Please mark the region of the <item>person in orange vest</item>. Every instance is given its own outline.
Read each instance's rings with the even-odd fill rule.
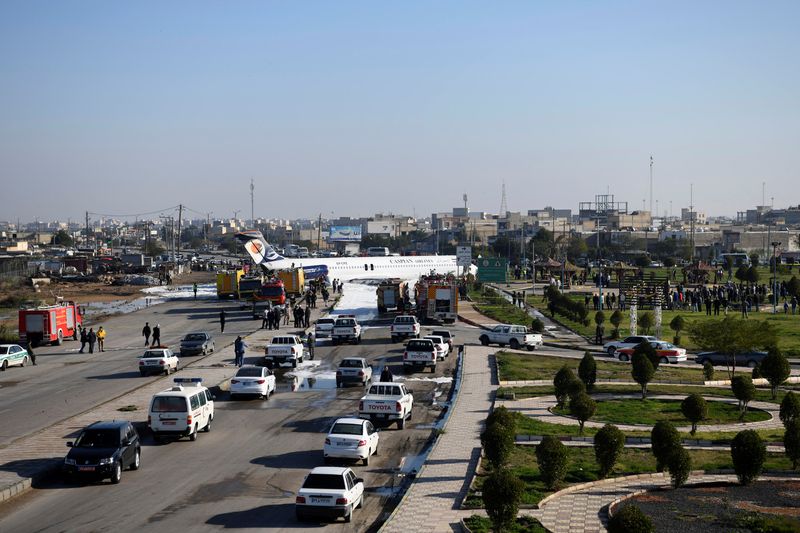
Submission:
[[[100,352],[104,352],[104,343],[106,336],[106,332],[102,326],[100,326],[97,332],[97,337],[98,347]]]

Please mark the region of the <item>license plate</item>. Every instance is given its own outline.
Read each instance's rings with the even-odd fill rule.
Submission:
[[[154,361],[147,361],[146,364],[149,365],[155,365],[158,363]]]
[[[384,419],[388,416],[384,413],[382,413],[377,415],[377,418]]]
[[[93,466],[81,466],[77,469],[79,469],[79,471],[95,471],[95,467]]]
[[[322,504],[326,504],[330,502],[330,498],[311,497],[310,499],[311,503]]]
[[[173,426],[177,423],[174,421],[163,421],[161,422],[165,425],[173,425]]]

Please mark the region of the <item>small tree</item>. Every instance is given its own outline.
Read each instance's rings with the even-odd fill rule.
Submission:
[[[594,358],[590,352],[586,351],[578,367],[578,375],[580,379],[585,385],[588,391],[592,391],[597,378],[597,365]]]
[[[620,310],[616,309],[610,316],[610,321],[614,328],[612,335],[615,339],[619,337],[619,328],[622,323],[624,319],[623,315]]]
[[[64,229],[60,229],[53,237],[53,243],[57,245],[69,247],[73,246],[74,241],[70,234]]]
[[[677,315],[672,319],[670,323],[670,327],[675,333],[673,340],[673,344],[679,345],[681,341],[681,332],[685,327],[685,319],[681,315]]]
[[[639,353],[645,355],[648,359],[655,370],[659,368],[660,359],[654,347],[648,342],[642,342],[634,348],[633,354]]]
[[[646,336],[650,333],[650,329],[654,326],[654,318],[652,313],[648,311],[643,313],[638,319],[638,324],[643,330]]]
[[[748,281],[752,284],[757,284],[759,280],[759,274],[757,269],[755,266],[751,266],[748,270],[747,275],[747,281]]]
[[[743,283],[748,280],[748,267],[744,265],[740,265],[737,269],[735,275],[736,279]]]
[[[757,253],[751,253],[749,257],[752,266],[756,268],[759,266],[760,259],[760,255]]]
[[[755,380],[756,379],[760,379],[764,376],[762,376],[760,363],[756,363],[751,372],[751,378]]]
[[[759,434],[753,430],[745,430],[738,433],[734,438],[731,444],[731,454],[735,472],[741,484],[747,485],[756,480],[761,473],[766,457],[766,447]]]
[[[780,406],[779,416],[785,427],[788,427],[788,424],[795,420],[800,420],[800,396],[790,391],[782,399]]]
[[[731,384],[732,392],[739,402],[740,418],[743,418],[747,410],[748,404],[755,396],[756,390],[751,378],[746,376],[738,375],[732,379]]]
[[[550,435],[543,437],[541,442],[536,448],[535,452],[540,474],[547,487],[552,490],[556,490],[558,486],[563,480],[567,471],[567,462],[568,452],[566,446],[555,436]]]
[[[668,456],[667,465],[670,475],[672,487],[677,489],[684,485],[688,478],[692,468],[692,462],[690,454],[680,443]]]
[[[595,314],[594,318],[596,325],[601,326],[603,325],[606,319],[605,315],[603,311],[597,311]]]
[[[632,360],[632,377],[641,387],[642,395],[642,399],[646,399],[647,389],[647,385],[653,379],[655,371],[649,359],[643,354],[634,352]]]
[[[531,328],[530,328],[533,333],[542,333],[544,330],[544,324],[540,319],[536,317],[532,319],[531,324]]]
[[[642,512],[636,505],[629,504],[618,510],[609,520],[607,528],[609,533],[653,533],[655,529],[652,522],[649,517]]]
[[[691,434],[694,435],[696,432],[698,422],[704,420],[707,416],[708,409],[706,400],[700,395],[696,393],[693,393],[686,397],[681,404],[681,409],[682,413],[692,424]]]
[[[769,350],[768,355],[761,361],[761,373],[768,381],[771,387],[772,399],[777,398],[777,388],[790,376],[790,366],[788,361],[776,346]]]
[[[792,461],[792,468],[796,470],[800,461],[800,420],[795,419],[786,424],[786,430],[784,434],[784,446],[787,457]]]
[[[515,432],[516,430],[517,416],[511,411],[504,406],[500,406],[493,409],[491,413],[486,417],[485,426],[487,428],[495,424],[500,424],[505,426]]]
[[[596,410],[596,403],[590,396],[585,393],[580,393],[571,400],[569,405],[570,413],[573,416],[579,421],[579,432],[582,436],[585,422],[593,416]]]
[[[567,365],[563,365],[556,374],[554,378],[554,386],[556,399],[559,407],[563,407],[564,406],[569,395],[570,384],[577,379],[571,369]]]
[[[487,514],[492,522],[494,531],[507,531],[515,521],[524,489],[524,483],[516,476],[507,469],[503,468],[496,471],[489,475],[482,488],[482,497]]]
[[[486,457],[493,467],[497,469],[501,468],[508,460],[514,448],[515,442],[515,434],[513,430],[502,424],[496,423],[487,427],[481,435],[481,441]]]
[[[713,380],[715,371],[713,365],[710,361],[706,361],[703,365],[703,373],[705,381],[709,381]]]
[[[600,467],[599,478],[604,478],[610,473],[623,450],[625,441],[625,436],[615,425],[607,424],[595,434],[594,441],[594,448],[596,459]]]
[[[583,382],[578,379],[574,379],[569,383],[568,388],[568,396],[571,402],[578,396],[586,393],[587,389]]]
[[[658,472],[662,472],[666,468],[670,454],[678,447],[681,446],[681,436],[673,424],[668,421],[660,421],[656,423],[651,431],[651,449],[656,461],[656,468]]]

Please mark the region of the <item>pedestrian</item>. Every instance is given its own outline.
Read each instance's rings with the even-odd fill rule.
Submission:
[[[262,322],[261,329],[266,329],[269,324],[269,313],[267,308],[265,308],[262,314]]]
[[[88,335],[86,329],[82,327],[81,329],[80,336],[81,347],[79,351],[79,353],[84,353],[84,350],[88,342]]]
[[[90,328],[88,335],[87,333],[87,338],[89,346],[89,353],[94,353],[94,347],[97,340],[97,336],[93,329],[94,328]]]
[[[244,341],[241,336],[238,336],[235,342],[234,349],[235,347],[235,366],[241,367],[244,363],[245,349],[247,345]]]
[[[516,291],[512,291],[512,305],[515,307],[517,307],[517,295]]]
[[[155,346],[159,346],[161,345],[160,336],[161,331],[160,328],[160,324],[157,324],[152,330],[152,342],[151,347]]]
[[[382,382],[389,383],[393,381],[393,376],[388,366],[389,365],[384,365],[383,369],[380,376],[380,382]]]
[[[798,305],[798,301],[796,296],[793,296],[791,300],[791,304],[792,314],[793,316],[795,314],[797,305]]]
[[[595,344],[600,345],[603,343],[603,338],[604,330],[602,325],[598,324],[596,327]]]
[[[196,282],[192,284],[194,285],[193,286],[194,300],[197,300],[197,296],[198,286]]]
[[[308,334],[307,340],[308,344],[309,355],[309,359],[312,360],[314,359],[315,340],[315,336],[313,330]]]
[[[524,309],[525,305],[525,290],[522,290],[519,297],[518,298],[519,306]]]
[[[225,310],[221,310],[219,316],[219,317],[221,332],[222,333],[224,332],[226,316]]]
[[[274,326],[275,330],[280,330],[280,326],[282,314],[282,310],[283,310],[281,306],[276,306],[274,309]]]
[[[142,330],[142,334],[145,338],[145,346],[148,346],[149,344],[150,337],[151,333],[151,329],[149,325],[149,322],[146,322],[145,325]]]
[[[789,309],[789,305],[785,300],[783,305],[784,311],[785,312],[783,313],[788,314]]]
[[[32,365],[36,366],[37,365],[36,360],[36,355],[34,351],[33,344],[34,343],[28,342],[27,345],[27,352],[29,357],[32,364]]]
[[[104,343],[106,336],[106,332],[102,326],[98,328],[97,337],[98,348],[100,352],[104,352]]]
[[[304,327],[309,327],[310,321],[311,310],[309,306],[307,305],[304,312]]]

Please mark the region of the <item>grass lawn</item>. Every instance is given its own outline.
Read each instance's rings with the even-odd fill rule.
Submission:
[[[548,530],[542,526],[540,522],[534,518],[529,516],[519,516],[509,530],[504,530],[508,533],[548,533]],[[488,533],[492,531],[492,523],[488,517],[477,515],[473,515],[463,520],[473,533]]]
[[[470,298],[473,302],[475,309],[482,314],[500,323],[525,325],[529,327],[532,319],[526,312],[514,306],[504,298],[500,296],[494,295],[490,292],[486,293],[479,290],[470,289],[468,293]]]
[[[499,352],[496,357],[498,362],[500,380],[516,381],[521,380],[551,380],[555,374],[562,366],[566,365],[571,368],[576,375],[580,359]],[[699,366],[695,369],[668,365],[659,365],[654,381],[689,383],[703,384],[702,370]],[[600,356],[595,358],[597,365],[597,380],[632,380],[630,364],[607,360]]]
[[[681,411],[681,402],[677,400],[639,399],[622,399],[618,400],[603,400],[597,401],[597,410],[591,420],[597,422],[605,422],[615,424],[641,424],[654,425],[659,421],[665,420],[677,425],[685,425],[690,424],[683,415]],[[764,411],[753,409],[749,409],[742,420],[737,405],[714,401],[708,401],[708,417],[697,425],[704,425],[723,424],[739,422],[756,422],[770,419],[770,415]],[[557,414],[570,416],[569,409],[556,407],[552,410]]]
[[[534,446],[517,446],[511,456],[508,467],[524,482],[525,486],[522,503],[532,505],[536,504],[543,498],[551,493],[540,479]],[[568,452],[568,467],[564,485],[599,480],[599,470],[592,447],[569,447]],[[655,460],[650,450],[634,449],[625,448],[622,453],[611,475],[616,476],[655,472]],[[705,470],[728,469],[733,467],[729,450],[688,450],[692,460],[692,468]],[[782,454],[768,454],[764,467],[767,470],[791,470],[791,462]],[[480,490],[487,474],[486,470],[482,467],[481,471],[476,477],[467,500],[468,505],[479,507],[482,502],[475,492]]]

